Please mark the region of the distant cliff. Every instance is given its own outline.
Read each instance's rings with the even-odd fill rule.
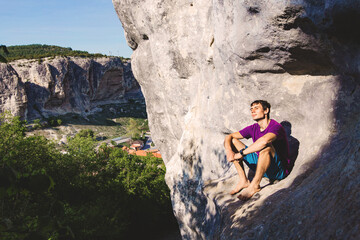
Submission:
[[[263,0],[240,1],[224,0],[130,1],[112,0],[125,31],[128,44],[134,51],[132,55],[132,68],[145,96],[150,128],[154,142],[159,146],[167,169],[166,180],[171,190],[173,206],[183,239],[359,239],[360,233],[360,151],[360,31],[360,5],[358,0]],[[233,165],[227,162],[223,146],[224,136],[253,123],[249,110],[250,103],[257,99],[266,99],[272,104],[271,118],[287,124],[288,131],[298,148],[298,155],[293,171],[285,180],[273,185],[268,185],[247,202],[241,201],[228,193],[238,179]]]
[[[90,58],[70,57],[53,57],[37,60],[17,60],[7,64],[0,64],[0,113],[8,109],[14,114],[29,119],[39,118],[43,116],[48,116],[69,113],[88,114],[97,106],[103,104],[126,101],[126,92],[140,92],[140,88],[132,73],[130,61],[124,62],[119,58],[115,57]]]

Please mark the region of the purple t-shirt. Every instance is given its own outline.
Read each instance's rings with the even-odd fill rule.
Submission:
[[[289,154],[289,147],[287,138],[286,133],[284,129],[281,124],[280,124],[276,121],[272,119],[271,119],[269,124],[265,130],[264,131],[260,131],[260,127],[258,123],[256,123],[245,128],[239,131],[239,132],[243,137],[247,139],[252,138],[253,142],[254,142],[261,137],[268,133],[273,133],[276,135],[276,139],[272,144],[274,147],[287,173],[288,173],[290,163]],[[259,152],[256,153],[259,155]]]

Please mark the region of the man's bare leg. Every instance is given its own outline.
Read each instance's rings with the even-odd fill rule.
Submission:
[[[230,193],[232,195],[237,193],[250,185],[250,182],[246,176],[245,173],[243,163],[241,158],[239,161],[236,160],[233,162],[234,164],[240,179],[239,183],[236,186]],[[232,141],[233,146],[237,149],[237,152],[242,149],[246,147],[245,146],[242,142],[237,139],[233,138]]]
[[[256,172],[254,177],[249,186],[244,189],[243,190],[238,197],[242,200],[246,200],[251,198],[256,192],[260,191],[260,183],[263,176],[266,171],[269,167],[270,166],[271,156],[275,156],[275,150],[272,145],[268,147],[264,148],[263,150],[259,152],[259,157],[256,169]]]

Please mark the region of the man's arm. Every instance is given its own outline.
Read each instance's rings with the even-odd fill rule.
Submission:
[[[272,142],[276,140],[276,135],[273,133],[267,133],[256,141],[243,151],[244,154],[246,155],[251,153],[260,151],[271,144]]]
[[[245,138],[238,132],[233,132],[235,133],[228,134],[225,138],[224,144],[226,153],[227,159],[229,162],[233,162],[235,160],[234,155],[235,157],[235,154],[232,149],[231,145],[232,141],[233,138],[240,139]]]

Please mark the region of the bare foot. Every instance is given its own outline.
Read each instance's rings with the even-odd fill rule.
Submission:
[[[239,182],[236,186],[230,193],[232,195],[233,195],[239,192],[243,189],[248,187],[250,184],[251,183],[247,180],[246,182]]]
[[[243,190],[238,197],[239,199],[243,200],[247,200],[251,198],[255,193],[260,191],[260,187],[254,187],[250,185],[244,189]]]

